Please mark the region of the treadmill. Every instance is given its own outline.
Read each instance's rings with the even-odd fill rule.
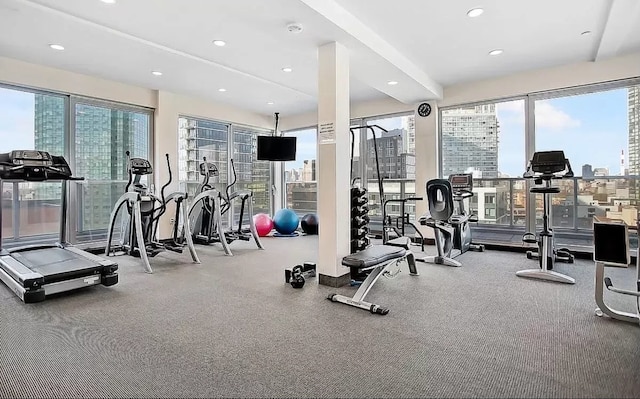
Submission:
[[[0,279],[25,303],[41,302],[49,295],[95,285],[113,286],[118,282],[117,263],[99,257],[70,245],[67,241],[67,230],[66,232],[68,191],[67,180],[84,180],[73,176],[67,161],[61,156],[52,156],[48,152],[29,150],[15,150],[9,153],[0,153],[0,188],[4,180],[17,181],[38,182],[56,180],[62,180],[62,194],[59,242],[52,244],[39,244],[7,249],[2,248],[2,232],[0,228]],[[2,212],[0,212],[0,227],[2,224]]]

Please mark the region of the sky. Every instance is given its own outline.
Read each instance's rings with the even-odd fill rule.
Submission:
[[[0,87],[0,152],[7,152],[18,149],[33,149],[34,143],[34,120],[35,98],[34,94],[4,88]]]
[[[620,154],[624,150],[626,164],[628,160],[628,110],[627,88],[610,91],[537,101],[535,105],[536,143],[536,151],[553,150],[563,150],[577,176],[581,175],[583,164],[591,164],[593,168],[600,167],[608,167],[610,175],[620,175]],[[524,156],[524,100],[501,103],[497,106],[498,120],[500,125],[499,140],[499,171],[513,177],[522,175],[525,171]]]
[[[570,161],[576,175],[581,175],[582,164],[590,164],[594,167],[608,167],[611,175],[620,175],[620,154],[623,149],[628,163],[628,142],[627,89],[618,89],[609,91],[561,98],[537,101],[535,118],[536,126],[536,150],[562,149]],[[34,111],[34,94],[4,88],[0,88],[0,152],[7,152],[13,149],[29,149],[33,147]],[[512,176],[522,176],[526,163],[524,152],[524,100],[498,103],[497,112],[500,126],[499,143],[499,171]],[[296,161],[286,163],[286,170],[302,167],[303,160],[316,158],[316,145],[315,129],[307,129],[288,134],[298,136]],[[368,122],[377,123],[389,130],[402,127],[401,118],[397,117]]]

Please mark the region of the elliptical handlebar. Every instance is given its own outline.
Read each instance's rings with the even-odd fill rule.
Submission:
[[[130,151],[127,150],[125,153],[126,154],[127,162],[127,168],[128,180],[127,184],[125,188],[125,192],[128,192],[130,187],[132,183],[132,174],[130,162]]]

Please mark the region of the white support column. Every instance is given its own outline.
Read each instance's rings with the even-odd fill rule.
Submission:
[[[332,42],[318,48],[319,71],[318,80],[318,167],[317,171],[318,189],[319,239],[319,252],[318,263],[319,283],[327,285],[336,286],[344,284],[349,278],[339,278],[348,274],[348,268],[341,266],[341,259],[350,253],[350,175],[350,140],[349,123],[350,119],[349,86],[349,51],[341,44]]]
[[[428,204],[426,196],[426,182],[431,179],[439,177],[439,160],[438,120],[439,114],[436,102],[428,102],[431,106],[431,114],[425,117],[420,116],[417,112],[418,104],[416,104],[414,113],[415,121],[415,170],[416,181],[415,183],[416,195],[425,199],[416,203],[416,217],[418,218],[428,211]],[[425,237],[426,238],[434,238],[433,229],[423,226],[418,226]]]

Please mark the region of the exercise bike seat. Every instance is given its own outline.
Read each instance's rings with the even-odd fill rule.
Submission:
[[[531,193],[550,194],[555,194],[560,193],[560,188],[558,187],[532,187],[530,190]]]
[[[373,245],[365,249],[344,257],[342,260],[342,265],[352,268],[363,268],[374,267],[390,260],[404,257],[407,253],[406,249],[394,246],[386,245]]]

